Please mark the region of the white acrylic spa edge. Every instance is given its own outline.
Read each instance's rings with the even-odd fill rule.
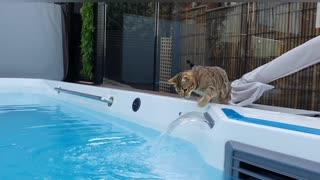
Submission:
[[[204,112],[208,111],[215,121],[215,125],[212,130],[208,128],[203,124],[194,124],[186,125],[177,129],[173,135],[192,142],[197,148],[207,162],[214,167],[220,170],[224,170],[225,146],[226,142],[231,140],[298,157],[318,162],[320,162],[320,157],[319,153],[320,145],[320,136],[253,124],[231,120],[227,118],[220,108],[226,107],[232,109],[245,116],[264,119],[320,129],[320,119],[295,115],[249,108],[245,108],[215,104],[211,104],[204,108],[199,108],[196,102],[182,99],[136,92],[90,86],[63,82],[37,79],[0,78],[0,93],[32,93],[49,94],[61,100],[67,99],[78,105],[84,106],[97,111],[117,116],[133,122],[148,128],[152,128],[161,132],[167,128],[168,124],[177,118],[180,112],[184,113],[192,111]],[[104,102],[100,102],[77,96],[62,93],[58,94],[53,88],[59,87],[80,92],[102,96],[108,98],[112,96],[115,100],[110,108]],[[138,97],[141,99],[141,108],[136,112],[132,112],[132,101]]]

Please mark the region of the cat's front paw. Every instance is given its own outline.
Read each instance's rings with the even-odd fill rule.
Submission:
[[[199,106],[202,107],[206,106],[209,102],[209,101],[203,98],[201,99],[200,100],[198,103]]]
[[[207,105],[209,103],[201,101],[197,103],[199,104],[198,105],[201,107],[203,107]]]

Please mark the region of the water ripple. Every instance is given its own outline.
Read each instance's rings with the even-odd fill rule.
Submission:
[[[0,167],[0,179],[10,179],[14,174],[16,179],[112,179],[146,179],[150,180],[177,179],[199,179],[203,180],[212,178],[216,171],[203,162],[199,154],[191,144],[179,140],[173,139],[155,152],[151,145],[155,138],[147,133],[146,129],[137,125],[124,127],[116,122],[125,122],[107,115],[102,115],[100,121],[89,114],[95,114],[95,112],[89,112],[83,113],[76,111],[71,111],[66,113],[66,109],[73,109],[65,104],[53,103],[49,98],[47,103],[41,104],[0,106],[0,152],[1,156]],[[159,132],[151,132],[157,134]]]

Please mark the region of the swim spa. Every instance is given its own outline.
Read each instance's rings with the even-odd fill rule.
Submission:
[[[0,179],[28,179],[32,178],[49,179],[68,179],[72,178],[85,179],[225,179],[232,177],[236,179],[247,179],[251,178],[262,179],[290,179],[316,179],[320,174],[320,157],[318,153],[320,146],[320,119],[316,118],[249,108],[212,104],[204,108],[199,108],[196,102],[182,99],[127,91],[54,81],[35,79],[11,79],[2,78],[0,82],[0,128],[0,152],[1,156],[0,169]],[[185,124],[175,127],[170,137],[166,137],[161,143],[157,143],[160,134],[166,130],[169,124],[180,116],[193,111],[203,113],[207,112],[214,121],[214,125],[211,129],[207,124],[199,121]]]

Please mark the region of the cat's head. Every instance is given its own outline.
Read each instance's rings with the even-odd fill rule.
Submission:
[[[182,97],[189,98],[191,94],[196,88],[196,81],[192,72],[190,71],[185,71],[187,72],[182,72],[176,75],[172,78],[168,80],[169,85],[170,84],[173,84],[177,93]]]

